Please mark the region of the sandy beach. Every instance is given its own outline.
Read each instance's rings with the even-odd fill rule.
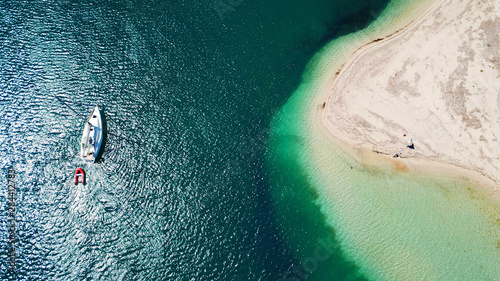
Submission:
[[[437,3],[415,23],[410,25],[404,30],[376,40],[355,53],[349,62],[339,69],[328,92],[329,97],[321,107],[321,120],[333,136],[353,146],[372,164],[385,157],[398,170],[414,169],[436,174],[454,174],[478,181],[496,191],[500,190],[500,154],[499,150],[500,124],[500,4],[495,0],[488,0],[479,2],[463,0],[444,0]],[[414,144],[414,150],[406,146],[411,137]],[[394,159],[392,154],[397,152],[400,158]]]
[[[274,191],[278,199],[305,186],[308,192],[312,190],[327,224],[333,229],[343,253],[359,267],[359,273],[370,280],[493,280],[500,275],[500,219],[500,196],[498,172],[499,154],[495,149],[496,133],[500,132],[499,119],[498,23],[499,9],[494,0],[478,3],[460,0],[399,1],[395,0],[365,29],[340,37],[328,44],[313,57],[304,74],[302,82],[274,119],[270,140],[270,151],[276,152],[270,162],[284,166],[284,175],[275,181],[281,186]],[[414,149],[405,147],[411,137],[414,142]],[[392,158],[394,151],[402,157]]]

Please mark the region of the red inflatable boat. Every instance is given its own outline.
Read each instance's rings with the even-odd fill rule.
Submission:
[[[85,174],[83,169],[79,167],[79,168],[76,169],[75,174],[75,185],[77,185],[79,181],[80,182],[83,184],[85,184]]]

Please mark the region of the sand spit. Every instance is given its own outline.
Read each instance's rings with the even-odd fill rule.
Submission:
[[[467,0],[445,0],[440,2],[417,22],[402,32],[368,45],[340,70],[328,99],[322,106],[322,120],[334,136],[362,150],[367,150],[390,159],[395,151],[404,158],[396,160],[404,167],[408,166],[426,170],[428,160],[446,163],[471,170],[469,178],[476,174],[484,175],[494,182],[492,188],[500,190],[500,3],[496,0],[473,1]],[[416,147],[411,150],[405,146],[411,137]],[[457,168],[457,173],[464,173],[463,169]]]

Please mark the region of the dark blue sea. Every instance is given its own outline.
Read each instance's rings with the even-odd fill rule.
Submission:
[[[345,259],[336,244],[334,230],[327,226],[306,181],[293,183],[303,188],[288,190],[280,167],[274,166],[272,151],[266,150],[271,120],[299,84],[306,65],[315,52],[335,37],[361,29],[374,19],[387,4],[387,0],[341,1],[270,0],[140,1],[14,1],[0,0],[0,168],[0,280],[364,280],[356,265]],[[84,120],[96,104],[103,106],[109,133],[101,161],[90,166],[77,157]],[[76,167],[83,167],[87,175],[87,185],[74,185],[73,177]],[[282,182],[274,187],[270,182]]]

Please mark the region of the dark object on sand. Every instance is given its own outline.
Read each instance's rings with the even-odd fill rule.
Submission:
[[[411,137],[407,145],[408,148],[414,149],[414,144],[412,139]]]

